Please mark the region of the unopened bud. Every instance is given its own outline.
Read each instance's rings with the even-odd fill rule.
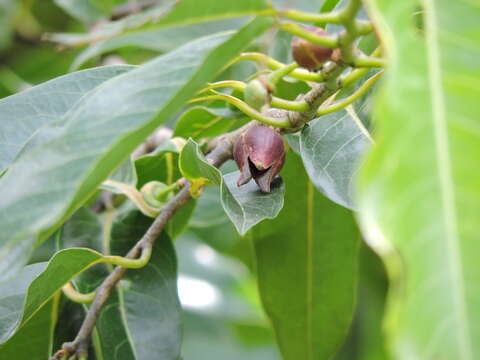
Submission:
[[[266,78],[262,77],[259,77],[248,82],[245,88],[244,93],[244,99],[246,103],[252,107],[257,110],[261,110],[262,107],[270,102],[270,95],[273,91],[273,89]]]
[[[160,208],[168,201],[171,196],[170,187],[162,182],[156,181],[151,181],[142,186],[141,192],[145,201],[151,206],[155,208]]]
[[[253,178],[262,191],[268,193],[271,191],[271,184],[274,178],[280,171],[283,166],[285,158],[285,151],[283,139],[275,130],[267,126],[261,125],[255,125],[242,134],[235,144],[234,153],[234,158],[239,168],[241,173],[237,183],[237,187],[247,183]]]
[[[294,36],[291,41],[292,55],[295,61],[302,67],[312,71],[318,70],[322,65],[330,59],[333,49],[317,44],[311,42],[298,36]],[[304,29],[318,36],[326,36],[327,34],[325,30],[321,28],[313,26],[308,26]]]

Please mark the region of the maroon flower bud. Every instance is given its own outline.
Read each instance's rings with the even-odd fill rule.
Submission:
[[[326,61],[330,60],[333,50],[333,49],[320,45],[311,42],[298,36],[294,36],[291,41],[292,55],[295,61],[301,66],[311,71],[318,70]],[[319,36],[326,36],[327,34],[324,29],[312,26],[309,26],[304,29]]]
[[[239,168],[241,173],[237,183],[237,187],[247,183],[253,178],[262,191],[268,193],[271,191],[271,184],[274,178],[280,171],[283,166],[285,158],[285,152],[283,139],[276,131],[267,126],[259,125],[255,125],[247,130],[237,141],[234,148],[234,158]]]

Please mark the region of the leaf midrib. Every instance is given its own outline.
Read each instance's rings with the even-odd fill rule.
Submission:
[[[455,318],[461,332],[457,337],[463,359],[473,360],[473,356],[466,305],[466,299],[463,270],[461,266],[461,257],[459,241],[457,211],[455,202],[454,185],[448,136],[444,92],[442,81],[442,72],[439,45],[438,28],[435,5],[433,0],[423,0],[425,8],[426,46],[429,83],[432,99],[431,103],[432,109],[433,133],[435,145],[435,152],[437,163],[437,173],[440,187],[441,207],[445,223],[447,249],[447,254],[451,277],[451,285],[455,290],[451,292],[453,297]]]

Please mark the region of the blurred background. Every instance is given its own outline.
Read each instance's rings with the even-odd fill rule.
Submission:
[[[211,186],[199,200],[189,228],[175,242],[179,267],[179,294],[184,310],[184,338],[183,359],[208,360],[224,359],[281,360],[275,341],[273,331],[260,303],[255,276],[255,262],[249,237],[240,238],[222,210],[217,189]],[[146,30],[135,35],[125,35],[105,41],[72,36],[71,33],[85,33],[105,25],[106,19],[117,19],[158,2],[153,1],[91,0],[0,0],[0,98],[19,92],[31,86],[81,68],[118,63],[140,64],[159,54],[170,50],[193,38],[223,30],[237,28],[249,19],[225,20],[158,30]],[[346,342],[335,359],[381,360],[386,358],[381,337],[381,321],[387,284],[381,263],[371,251],[362,245],[357,309],[354,322]],[[265,35],[251,50],[262,51],[283,62],[290,61],[289,47],[290,35],[274,31]],[[309,11],[318,11],[325,5],[323,0],[277,0],[274,5]],[[241,62],[221,76],[226,78],[243,80],[257,70],[252,63]],[[283,83],[279,85],[283,98],[290,98],[299,90],[289,91],[296,85]],[[46,260],[48,243],[36,255],[35,261]],[[94,237],[100,237],[101,227],[93,228]],[[78,232],[78,237],[84,236],[86,229],[70,229]],[[72,316],[67,306],[62,316]]]

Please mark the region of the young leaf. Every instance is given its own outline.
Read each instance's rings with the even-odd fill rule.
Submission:
[[[178,160],[181,149],[177,144],[172,141],[167,141],[162,144],[154,151],[140,157],[134,161],[135,178],[137,178],[136,187],[140,190],[145,183],[152,181],[160,181],[166,184],[170,184],[177,180],[182,176],[178,168]]]
[[[204,156],[199,147],[199,145],[190,138],[180,154],[179,163],[180,171],[186,179],[193,181],[202,179],[206,179],[213,184],[217,185],[221,185],[221,172],[207,161]]]
[[[332,201],[351,209],[355,207],[352,200],[353,180],[359,165],[359,160],[371,143],[370,135],[353,112],[345,110],[341,110],[312,121],[309,125],[304,128],[300,137],[300,152],[306,170],[315,186]]]
[[[392,276],[393,286],[388,314],[388,333],[393,352],[397,357],[425,359],[458,359],[471,360],[480,358],[480,316],[478,280],[480,278],[478,221],[480,198],[480,182],[476,172],[480,155],[479,99],[480,69],[476,61],[480,56],[478,20],[480,16],[478,4],[466,1],[401,1],[371,0],[369,8],[381,34],[389,34],[383,38],[389,65],[384,83],[376,101],[373,118],[379,141],[369,156],[360,176],[358,201],[362,226],[366,237],[384,259]],[[421,31],[413,18],[413,12],[420,10],[424,25]]]
[[[352,319],[357,282],[358,234],[351,211],[333,203],[316,191],[305,173],[300,158],[295,154],[289,151],[282,175],[285,182],[286,192],[285,206],[277,218],[259,224],[250,231],[255,247],[259,287],[263,305],[273,324],[280,349],[285,360],[296,360],[300,359],[321,360],[330,359],[345,339]]]
[[[236,125],[238,127],[244,124],[245,116],[239,114],[228,109],[221,109],[209,108],[202,106],[195,106],[184,112],[179,118],[176,123],[174,134],[176,136],[187,138],[191,137],[194,140],[217,136],[226,132]]]
[[[239,171],[224,175],[221,190],[221,195],[222,205],[226,213],[236,228],[240,235],[244,235],[247,231],[260,222],[265,219],[271,219],[275,218],[283,207],[284,199],[285,187],[280,177],[277,177],[272,184],[272,189],[271,193],[265,193],[261,192],[257,184],[252,180],[248,183],[240,187],[236,185],[237,180],[240,175]]]
[[[85,70],[62,76],[6,98],[0,100],[0,173],[4,171],[15,158],[25,144],[35,132],[47,124],[57,121],[87,93],[109,79],[135,68],[135,66],[125,65],[118,66],[107,66]]]
[[[205,38],[188,44],[166,55],[161,56],[138,68],[107,81],[77,103],[64,117],[66,124],[53,139],[25,155],[0,179],[0,191],[2,198],[0,205],[0,263],[1,277],[9,276],[26,262],[34,242],[40,243],[92,195],[98,185],[157,127],[181,108],[187,99],[197,92],[203,84],[209,81],[237,54],[251,41],[268,28],[273,21],[269,17],[254,20],[235,34],[226,34]]]

